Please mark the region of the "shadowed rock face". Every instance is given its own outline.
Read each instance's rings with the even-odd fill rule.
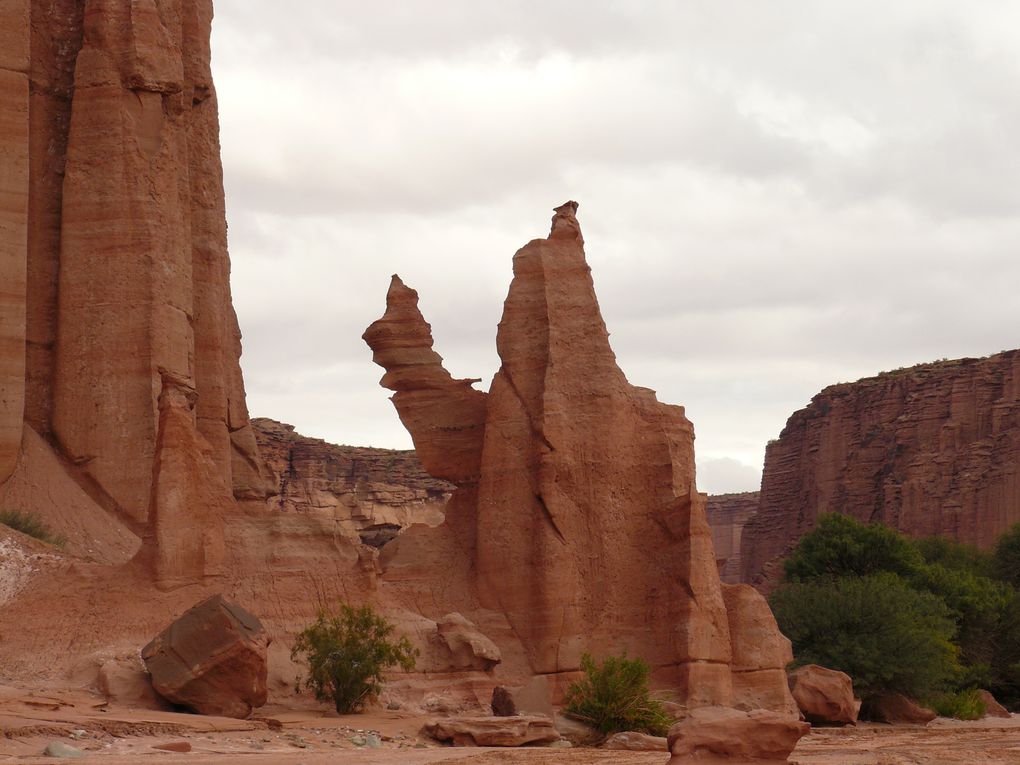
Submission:
[[[780,572],[776,560],[788,552],[799,537],[812,529],[819,514],[841,512],[865,522],[878,521],[912,536],[942,535],[987,548],[1013,524],[1020,521],[1020,351],[1009,351],[986,358],[944,361],[891,372],[853,383],[830,386],[814,397],[810,405],[790,417],[778,440],[767,446],[759,511],[744,527],[741,542],[742,580],[768,587]]]
[[[470,388],[471,380],[453,380],[432,348],[431,330],[417,308],[417,295],[395,276],[388,292],[386,314],[364,334],[385,374],[381,384],[396,391],[393,401],[427,470],[458,485],[446,522],[456,525],[472,559],[481,606],[503,613],[525,648],[533,672],[546,674],[577,670],[583,651],[604,655],[625,650],[667,670],[691,704],[739,704],[734,692],[730,627],[760,618],[758,605],[772,618],[758,594],[730,599],[739,613],[727,612],[702,496],[695,487],[693,429],[682,407],[659,403],[652,391],[630,385],[616,363],[594,291],[573,202],[557,208],[549,237],[532,241],[514,255],[514,275],[496,340],[502,364],[487,394]],[[793,707],[780,670],[789,656],[789,644],[771,621],[769,666],[740,666],[739,673],[769,671],[760,681],[771,686],[784,712]]]
[[[249,423],[239,365],[240,337],[231,303],[216,101],[209,67],[212,0],[13,0],[0,4],[0,132],[5,148],[0,159],[0,486],[14,473],[29,429],[55,449],[71,475],[101,509],[158,545],[169,517],[184,525],[206,521],[156,507],[166,487],[210,474],[224,490],[213,505],[219,510],[237,498],[265,498],[273,481],[261,458]],[[167,378],[190,393],[170,409],[161,405]],[[175,554],[153,559],[181,561],[182,569],[166,573],[170,579],[203,574]],[[162,449],[194,451],[182,461],[160,453]],[[171,475],[183,464],[190,463],[188,475]]]

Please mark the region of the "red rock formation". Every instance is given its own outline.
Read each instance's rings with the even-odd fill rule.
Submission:
[[[763,710],[745,712],[722,708],[705,708],[693,711],[688,717],[671,728],[668,735],[668,745],[672,756],[666,765],[683,765],[716,764],[750,765],[754,763],[785,763],[801,738],[809,732],[810,726],[806,723]]]
[[[984,547],[991,546],[999,535],[1020,519],[1020,351],[1009,351],[986,358],[938,362],[887,373],[853,383],[830,386],[814,397],[810,405],[791,416],[779,439],[767,447],[759,512],[744,528],[741,549],[743,581],[762,583],[776,568],[774,561],[788,552],[797,539],[812,528],[819,514],[837,511],[867,522],[878,521],[913,536],[942,535]]]
[[[164,522],[150,535],[163,493],[153,484],[162,464],[174,459],[159,450],[196,449],[186,459],[212,463],[194,468],[230,488],[226,497],[265,498],[273,481],[261,458],[247,416],[239,366],[239,333],[231,305],[216,101],[209,66],[210,0],[15,0],[0,5],[0,131],[4,144],[0,164],[0,486],[14,473],[19,451],[53,447],[66,475],[95,503],[90,513],[105,513],[158,544],[169,528]],[[162,438],[160,398],[168,376],[193,391],[193,399],[175,425],[180,440]],[[45,514],[46,497],[21,495],[24,509]],[[187,510],[174,522],[188,525]]]
[[[279,478],[278,495],[270,500],[270,506],[284,512],[314,513],[334,520],[339,529],[352,538],[379,547],[413,522],[435,526],[442,522],[444,505],[455,487],[426,473],[414,452],[335,445],[297,434],[293,427],[265,418],[255,418],[252,423],[261,454]]]
[[[741,568],[740,547],[743,528],[749,519],[757,512],[759,504],[759,492],[743,492],[708,496],[706,510],[709,525],[711,529],[721,579],[724,583],[735,584],[740,582]]]
[[[364,335],[386,373],[381,383],[397,392],[393,400],[428,471],[459,486],[448,506],[447,527],[453,528],[459,552],[470,556],[468,576],[476,577],[480,607],[505,615],[535,674],[576,672],[582,652],[640,655],[669,677],[690,705],[757,703],[760,698],[787,710],[793,705],[780,668],[789,658],[789,644],[772,624],[769,645],[784,656],[758,664],[748,651],[747,663],[734,668],[730,628],[770,613],[757,592],[736,599],[730,613],[720,584],[703,500],[694,483],[693,429],[682,408],[658,403],[652,391],[630,385],[617,365],[597,303],[573,202],[557,208],[549,238],[533,240],[514,256],[514,275],[496,340],[502,364],[487,395],[472,389],[470,380],[452,380],[433,349],[430,329],[417,308],[417,295],[394,276],[387,298],[387,312]],[[392,554],[407,567],[422,565],[401,560],[405,544]],[[733,683],[736,673],[754,681]],[[446,578],[465,575],[453,567]],[[771,696],[760,686],[775,685]]]

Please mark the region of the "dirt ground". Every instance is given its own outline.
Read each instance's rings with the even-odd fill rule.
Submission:
[[[57,761],[41,754],[49,743],[57,740],[81,750],[85,756],[71,761],[89,764],[220,765],[237,762],[258,765],[323,765],[340,761],[354,765],[426,765],[443,762],[459,765],[594,765],[665,765],[667,753],[634,753],[579,749],[530,748],[509,750],[443,747],[418,734],[426,718],[398,711],[374,710],[361,715],[342,717],[279,707],[263,707],[256,719],[243,721],[186,714],[111,707],[101,698],[83,690],[41,690],[9,685],[0,687],[0,763],[52,763]],[[816,729],[801,741],[790,761],[804,765],[1020,765],[1020,715],[1010,720],[986,720],[970,724],[938,719],[927,726],[864,726],[841,729]],[[156,748],[167,744],[190,745],[188,753],[170,752]],[[370,732],[378,734],[378,747],[366,746],[375,742]]]

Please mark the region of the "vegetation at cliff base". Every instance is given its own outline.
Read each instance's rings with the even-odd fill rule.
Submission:
[[[781,630],[791,639],[797,664],[816,663],[846,672],[854,679],[855,691],[865,700],[887,692],[899,692],[923,701],[948,714],[970,720],[982,706],[974,690],[985,687],[1007,706],[1020,704],[1020,592],[1016,589],[1020,559],[1020,525],[1004,534],[993,554],[944,538],[913,540],[879,524],[866,525],[844,515],[821,516],[815,529],[802,538],[785,564],[785,581],[769,598]]]
[[[62,548],[66,543],[66,538],[54,532],[35,514],[16,510],[2,510],[0,514],[0,524],[44,542]]]
[[[339,715],[357,712],[380,691],[385,669],[398,666],[408,672],[414,669],[416,659],[419,654],[406,637],[393,639],[394,627],[369,606],[355,607],[341,603],[337,610],[320,609],[316,621],[300,633],[291,652],[291,659],[305,662],[308,668],[308,676],[297,680],[298,689],[304,687],[312,691],[318,700],[333,703]]]
[[[571,685],[566,694],[565,714],[589,725],[606,735],[626,731],[636,731],[661,736],[665,735],[673,721],[661,702],[651,697],[648,683],[650,671],[649,665],[640,658],[630,659],[626,656],[608,657],[600,664],[590,654],[584,654],[580,663],[586,677]]]

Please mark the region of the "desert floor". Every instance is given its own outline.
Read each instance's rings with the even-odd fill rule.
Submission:
[[[256,765],[317,765],[340,762],[356,765],[422,765],[441,762],[462,765],[578,765],[609,763],[624,765],[664,765],[667,754],[615,752],[586,749],[483,749],[442,747],[418,734],[425,717],[394,711],[374,710],[358,716],[339,717],[302,709],[263,707],[256,719],[245,721],[114,707],[84,690],[35,690],[22,686],[0,685],[0,763],[52,763],[58,761],[41,754],[50,741],[60,741],[84,751],[86,755],[71,762],[123,765],[130,763],[213,765],[238,762]],[[802,740],[790,761],[802,765],[1003,765],[1020,763],[1020,715],[1010,720],[988,720],[972,723],[938,720],[926,727],[865,725],[844,729],[816,729]],[[366,731],[377,731],[383,744],[376,749],[355,744]],[[161,751],[157,746],[185,742],[191,746],[190,753]]]

